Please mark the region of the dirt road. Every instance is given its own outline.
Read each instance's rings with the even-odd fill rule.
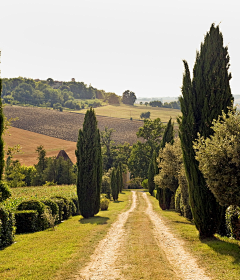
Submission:
[[[196,280],[211,280],[197,264],[196,260],[184,249],[184,243],[173,235],[157,213],[155,213],[145,192],[132,192],[132,204],[129,210],[119,215],[118,219],[111,227],[107,235],[99,244],[91,258],[90,263],[78,273],[75,279],[79,279],[92,280],[96,279],[100,280],[121,279],[141,279]]]

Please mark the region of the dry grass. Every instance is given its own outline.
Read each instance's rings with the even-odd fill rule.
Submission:
[[[76,162],[75,151],[76,147],[76,143],[74,142],[64,140],[44,135],[13,127],[12,126],[4,136],[5,151],[7,151],[8,147],[12,147],[19,144],[21,147],[21,152],[15,155],[14,154],[14,159],[19,159],[20,163],[28,166],[33,166],[31,165],[38,163],[36,150],[37,146],[43,145],[46,151],[48,157],[57,156],[60,150],[64,149],[74,164]]]
[[[122,105],[109,105],[101,107],[96,108],[94,109],[97,115],[105,116],[109,117],[120,118],[130,119],[131,116],[134,120],[140,120],[140,113],[149,111],[150,113],[150,118],[153,119],[160,118],[162,122],[168,122],[168,121],[171,116],[174,121],[176,121],[177,116],[181,115],[181,111],[177,109],[161,108],[153,107],[142,105],[135,105],[133,106],[120,104]],[[86,109],[82,110],[78,112],[85,113]]]

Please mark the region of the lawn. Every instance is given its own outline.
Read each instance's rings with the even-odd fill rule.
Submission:
[[[119,196],[119,203],[111,202],[107,211],[100,211],[94,218],[85,219],[81,216],[75,216],[57,226],[54,230],[49,229],[44,231],[28,234],[20,234],[16,235],[14,244],[0,251],[0,279],[22,279],[26,280],[31,279],[45,280],[50,279],[67,279],[84,266],[89,260],[97,244],[106,234],[110,226],[116,219],[119,213],[129,207],[129,201],[131,193],[128,190]],[[38,198],[44,197],[52,194],[57,195],[66,193],[68,189],[66,185],[57,191],[52,187],[48,187],[29,188],[29,193],[26,188],[13,190],[13,194],[17,197],[21,197],[21,192],[25,199],[34,195]],[[69,186],[69,193],[74,192],[74,186]]]

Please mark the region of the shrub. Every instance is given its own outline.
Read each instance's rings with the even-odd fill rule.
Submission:
[[[0,181],[0,202],[1,202],[9,198],[10,196],[11,198],[11,192],[6,182]]]
[[[107,210],[109,205],[110,200],[105,197],[102,197],[100,200],[100,208],[103,212],[103,210]]]
[[[141,180],[141,178],[135,178],[131,179],[128,183],[128,189],[142,189]]]
[[[41,201],[35,200],[34,199],[32,200],[24,201],[18,205],[17,210],[36,210],[38,213],[38,217],[37,222],[36,231],[40,231],[45,229],[49,227],[49,222],[46,215],[45,214],[46,211],[48,211],[46,206]]]
[[[60,223],[63,219],[64,209],[65,203],[63,199],[55,198],[57,197],[52,197],[51,199],[57,204],[59,208],[58,219],[57,221],[56,219],[56,223]]]
[[[239,240],[240,240],[240,207],[231,205],[231,206],[228,207],[226,211],[226,222],[227,228],[231,237],[236,239]]]
[[[8,210],[7,210],[2,206],[0,206],[0,248],[3,248],[13,243],[14,239],[14,224],[15,222],[13,213]]]
[[[15,213],[16,229],[16,233],[22,233],[33,232],[37,231],[38,226],[37,223],[38,218],[38,214],[37,210],[22,210],[20,211],[16,211]]]
[[[51,209],[51,215],[55,218],[55,222],[59,220],[59,208],[57,203],[51,199],[47,199],[40,201],[42,202]]]
[[[76,207],[76,214],[74,215],[80,215],[80,213],[78,201],[78,197],[75,197],[71,198],[71,199],[75,205]]]
[[[148,179],[144,179],[142,182],[142,186],[144,189],[148,189]]]
[[[69,201],[69,206],[71,211],[71,215],[73,216],[77,215],[77,208],[75,204],[71,198]]]
[[[63,211],[63,215],[62,216],[63,220],[67,220],[72,214],[72,210],[70,206],[70,202],[68,198],[61,196],[56,196],[52,198],[61,199],[64,201],[64,205],[62,211]]]

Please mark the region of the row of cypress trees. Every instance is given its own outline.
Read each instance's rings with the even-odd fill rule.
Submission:
[[[217,230],[221,222],[223,208],[219,205],[211,191],[207,187],[206,181],[199,169],[199,164],[195,157],[195,153],[193,149],[193,142],[197,137],[198,133],[205,138],[213,134],[211,127],[213,119],[217,119],[223,110],[225,114],[232,105],[233,99],[229,83],[231,76],[229,72],[229,61],[228,48],[223,46],[223,36],[218,27],[212,24],[210,30],[206,35],[202,44],[199,52],[197,52],[195,64],[193,70],[193,76],[191,80],[188,64],[183,60],[185,71],[183,76],[182,95],[180,98],[182,117],[178,119],[179,125],[181,143],[185,168],[189,189],[190,203],[195,224],[199,232],[200,237],[212,237]]]

